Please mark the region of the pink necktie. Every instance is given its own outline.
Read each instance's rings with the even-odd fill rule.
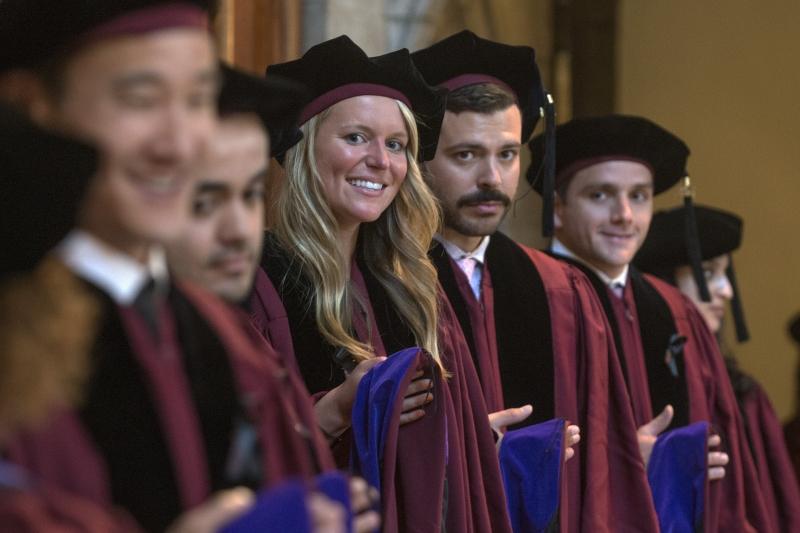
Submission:
[[[474,295],[479,299],[479,293],[480,292],[476,293],[476,288],[473,283],[473,276],[475,269],[477,265],[477,260],[473,257],[469,256],[465,256],[457,260],[457,263],[462,271],[463,271],[468,281]]]

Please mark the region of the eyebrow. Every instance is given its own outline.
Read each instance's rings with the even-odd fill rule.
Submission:
[[[362,130],[372,135],[376,134],[373,128],[362,123],[346,123],[342,124],[341,129],[353,129]],[[387,135],[388,138],[399,137],[408,138],[408,134],[404,129]]]
[[[195,187],[195,195],[208,194],[216,194],[225,193],[230,187],[226,182],[222,181],[202,181]]]

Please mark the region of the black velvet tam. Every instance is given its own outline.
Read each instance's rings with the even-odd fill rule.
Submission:
[[[97,166],[97,152],[87,145],[41,130],[24,117],[4,106],[0,106],[0,174],[3,192],[0,196],[0,232],[3,254],[2,275],[30,270],[50,250],[59,242],[74,225],[77,211],[87,185]]]
[[[621,115],[610,115],[599,117],[574,119],[556,128],[556,187],[560,187],[578,171],[598,163],[615,160],[624,160],[640,162],[650,168],[653,175],[654,194],[663,192],[687,175],[686,164],[690,152],[685,143],[673,134],[649,120],[641,117]],[[533,162],[526,177],[531,183],[545,150],[545,138],[539,134],[529,143]],[[535,189],[541,193],[541,187],[532,183]]]
[[[252,75],[227,65],[221,64],[222,86],[218,102],[219,111],[221,116],[239,113],[252,113],[257,115],[269,134],[272,156],[283,153],[302,139],[302,134],[297,126],[299,116],[302,109],[309,101],[309,94],[304,86],[276,76],[266,79]]]
[[[355,96],[374,95],[390,97],[404,102],[415,114],[420,132],[420,147],[419,160],[428,160],[434,156],[444,110],[445,90],[434,88],[428,85],[414,65],[407,49],[402,49],[380,56],[371,58],[347,36],[341,36],[314,46],[299,59],[269,66],[267,70],[267,80],[274,76],[280,76],[304,85],[310,90],[312,99],[300,115],[301,124],[338,102]]]
[[[0,71],[17,68],[34,68],[53,58],[66,54],[75,47],[93,40],[116,35],[141,33],[176,26],[207,26],[207,15],[216,8],[217,1],[212,0],[1,0],[0,5]]]
[[[680,266],[691,264],[688,252],[685,227],[686,219],[684,206],[668,210],[660,211],[654,214],[646,240],[633,261],[639,269],[645,272],[662,272],[671,271]],[[703,261],[733,252],[741,245],[743,227],[741,218],[729,212],[696,204],[694,208],[699,242]]]
[[[539,119],[545,96],[538,67],[536,63],[534,49],[528,46],[515,46],[483,39],[468,30],[464,30],[412,54],[412,59],[429,84],[453,90],[477,83],[496,83],[513,93],[522,112],[522,142],[526,142],[530,137]]]

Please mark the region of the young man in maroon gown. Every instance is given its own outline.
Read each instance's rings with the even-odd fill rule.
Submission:
[[[429,83],[450,89],[436,156],[426,164],[428,182],[442,204],[445,225],[430,253],[444,289],[468,341],[490,412],[532,404],[533,415],[509,417],[509,424],[525,425],[560,416],[581,427],[581,445],[576,448],[576,458],[565,465],[566,493],[560,508],[561,531],[610,531],[627,529],[656,530],[657,524],[643,464],[636,444],[636,431],[609,328],[594,292],[582,273],[544,254],[515,242],[497,230],[517,190],[521,146],[531,136],[545,102],[533,48],[486,41],[465,30],[414,54],[414,61]]]
[[[699,421],[708,421],[717,434],[710,438],[708,460],[711,483],[703,518],[706,531],[769,531],[763,503],[755,487],[754,467],[746,452],[742,422],[717,344],[694,306],[677,289],[651,277],[641,275],[630,263],[646,235],[653,210],[652,198],[686,176],[687,147],[680,139],[644,118],[614,115],[587,119],[575,119],[558,127],[556,134],[558,149],[556,160],[555,235],[550,252],[585,271],[593,285],[612,326],[640,435],[653,442],[663,430]],[[544,139],[537,136],[531,143],[534,161],[544,153]],[[723,451],[715,451],[721,443]]]
[[[3,94],[43,124],[95,141],[103,155],[103,163],[84,200],[78,226],[59,246],[56,254],[94,292],[101,303],[100,325],[91,353],[91,371],[80,408],[56,413],[41,430],[21,434],[9,448],[9,456],[44,481],[98,504],[122,506],[145,530],[162,531],[184,511],[205,502],[215,492],[231,487],[265,488],[290,476],[310,476],[333,465],[327,450],[312,445],[315,422],[295,406],[295,381],[248,336],[239,317],[213,296],[197,288],[169,279],[161,246],[180,236],[187,219],[190,185],[216,125],[219,69],[208,27],[209,2],[120,1],[113,4],[83,0],[59,2],[11,0],[0,4]]]

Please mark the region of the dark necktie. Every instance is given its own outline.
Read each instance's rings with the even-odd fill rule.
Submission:
[[[159,336],[159,305],[160,295],[156,284],[154,278],[149,278],[147,282],[143,287],[136,298],[133,303],[133,307],[145,322],[150,332],[157,340]]]

